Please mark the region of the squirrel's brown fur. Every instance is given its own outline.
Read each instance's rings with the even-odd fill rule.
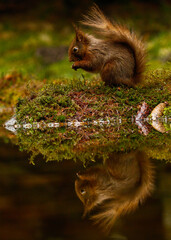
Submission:
[[[79,68],[81,68],[87,71],[92,72],[100,73],[102,79],[106,85],[113,85],[124,84],[129,86],[133,86],[140,82],[145,68],[145,63],[146,53],[144,45],[142,41],[131,31],[125,26],[115,23],[111,23],[104,15],[97,5],[94,5],[91,9],[88,15],[85,15],[83,21],[81,21],[82,24],[91,27],[96,30],[96,34],[101,38],[97,38],[92,35],[83,32],[79,28],[75,27],[76,36],[69,48],[69,60],[74,62],[72,68],[76,70]]]

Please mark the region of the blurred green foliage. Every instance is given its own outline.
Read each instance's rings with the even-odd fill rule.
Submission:
[[[35,78],[39,80],[47,79],[49,81],[61,78],[81,78],[82,70],[76,72],[71,69],[72,64],[68,62],[67,51],[64,55],[62,59],[55,63],[48,64],[38,57],[36,53],[40,47],[52,47],[69,46],[70,43],[74,36],[74,31],[71,22],[77,22],[72,14],[72,21],[69,16],[64,15],[59,17],[55,16],[54,9],[55,5],[57,12],[63,11],[66,13],[69,11],[74,13],[76,10],[77,19],[81,19],[81,13],[79,9],[79,3],[76,9],[64,9],[68,7],[59,4],[51,3],[48,7],[43,2],[38,8],[32,10],[33,19],[29,16],[30,12],[27,13],[25,17],[20,11],[20,16],[16,15],[3,18],[0,24],[0,76],[4,75],[14,71],[22,73],[28,80]],[[152,5],[148,4],[127,2],[121,4],[105,5],[105,12],[108,12],[110,17],[116,20],[120,21],[134,29],[144,36],[146,40],[149,53],[149,64],[152,69],[160,68],[166,65],[170,67],[171,42],[170,19],[170,14],[171,6],[166,3]],[[91,77],[91,75],[84,72],[85,76]],[[83,9],[82,12],[84,13],[89,9]],[[44,19],[42,16],[45,14]]]

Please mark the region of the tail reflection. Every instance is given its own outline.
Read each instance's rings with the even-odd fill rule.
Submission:
[[[98,225],[104,229],[104,231],[109,231],[115,222],[118,217],[127,213],[137,208],[139,204],[141,204],[153,190],[154,186],[153,182],[154,176],[154,170],[152,164],[146,156],[141,152],[131,152],[126,154],[120,153],[114,153],[110,155],[103,165],[91,167],[83,172],[81,173],[77,173],[78,178],[75,182],[75,187],[76,193],[79,198],[84,204],[84,216],[91,212],[91,219]]]

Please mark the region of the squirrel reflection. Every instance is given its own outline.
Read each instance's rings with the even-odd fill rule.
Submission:
[[[137,208],[146,198],[146,197],[150,195],[153,190],[154,186],[153,182],[154,178],[154,170],[152,164],[143,152],[131,152],[126,154],[120,153],[114,153],[110,155],[103,165],[95,166],[88,169],[81,173],[77,173],[78,178],[75,182],[75,187],[76,193],[79,198],[84,204],[84,216],[88,214],[88,213],[92,213],[91,219],[95,222],[94,223],[102,227],[106,233],[109,231],[118,217],[127,213]]]

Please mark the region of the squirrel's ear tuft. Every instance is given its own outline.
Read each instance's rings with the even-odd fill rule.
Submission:
[[[78,28],[80,27],[78,27],[74,24],[73,23],[74,30],[75,28],[76,37],[76,41],[81,42],[87,43],[88,40],[84,33]]]
[[[76,32],[76,40],[80,42],[84,42],[85,36],[85,34],[81,31],[78,29]]]
[[[79,31],[79,27],[77,27],[73,22],[72,25],[76,33],[77,33],[78,29]]]

